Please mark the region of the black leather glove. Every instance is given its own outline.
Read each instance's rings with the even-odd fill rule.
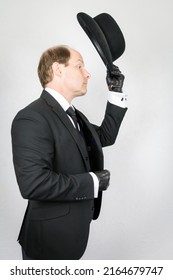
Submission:
[[[106,80],[109,90],[110,91],[118,92],[122,93],[123,92],[122,89],[125,77],[121,72],[117,66],[113,65],[113,70],[110,72],[108,69],[107,72]]]
[[[99,191],[104,191],[108,188],[110,179],[110,172],[107,170],[102,170],[104,171],[99,171],[95,172],[96,175],[99,181]]]

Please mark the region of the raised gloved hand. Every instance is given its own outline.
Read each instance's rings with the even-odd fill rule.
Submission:
[[[104,191],[108,188],[110,179],[110,172],[107,170],[102,170],[104,171],[99,171],[95,172],[95,174],[97,177],[99,181],[99,191]]]
[[[113,65],[113,70],[110,72],[108,69],[107,72],[106,80],[109,90],[110,91],[118,92],[122,93],[123,92],[122,89],[125,77],[121,72],[117,66]]]

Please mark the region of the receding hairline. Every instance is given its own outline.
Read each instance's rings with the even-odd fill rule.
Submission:
[[[74,48],[68,45],[62,44],[58,45],[55,45],[47,49],[47,51],[51,49],[55,49],[62,48],[69,50],[70,52],[73,51],[77,53],[79,53],[79,51],[78,51]]]

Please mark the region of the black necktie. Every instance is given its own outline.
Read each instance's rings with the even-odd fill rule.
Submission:
[[[79,128],[77,118],[75,111],[75,110],[72,109],[72,107],[69,107],[67,111],[66,110],[67,113],[72,119],[75,125],[75,127],[79,132]]]

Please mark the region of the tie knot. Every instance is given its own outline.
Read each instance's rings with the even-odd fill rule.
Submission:
[[[73,118],[74,117],[76,117],[76,114],[74,109],[70,106],[67,110],[67,112],[66,110],[67,114]]]
[[[77,117],[76,114],[75,110],[71,107],[70,106],[66,112],[72,119],[74,123],[76,129],[79,130]]]

